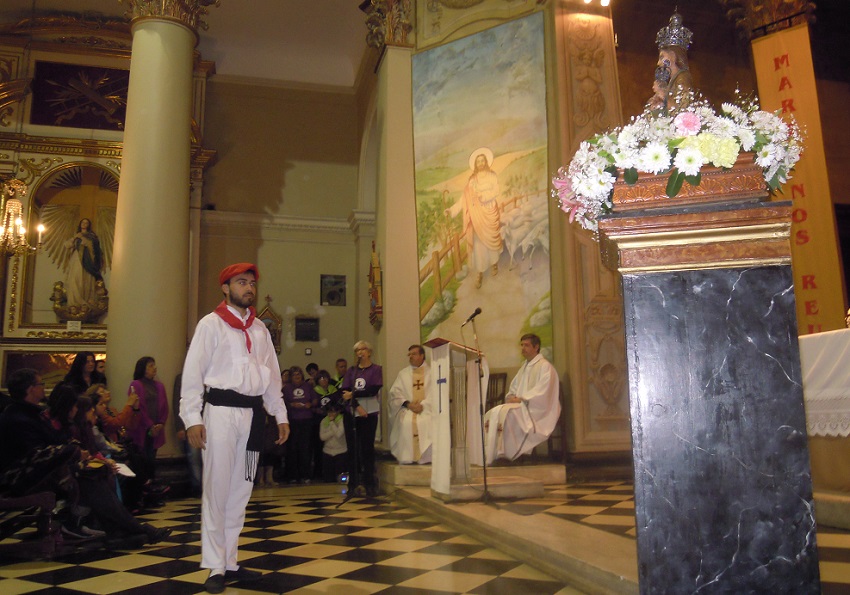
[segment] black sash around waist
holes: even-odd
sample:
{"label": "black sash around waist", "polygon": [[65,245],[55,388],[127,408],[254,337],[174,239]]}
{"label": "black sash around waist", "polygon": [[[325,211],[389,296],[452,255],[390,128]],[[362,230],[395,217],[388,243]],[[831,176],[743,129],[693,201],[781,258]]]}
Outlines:
{"label": "black sash around waist", "polygon": [[219,406],[252,409],[252,419],[246,449],[246,480],[252,481],[259,455],[263,447],[265,417],[262,396],[243,395],[233,390],[227,389],[209,388],[204,397],[205,402],[214,406]]}

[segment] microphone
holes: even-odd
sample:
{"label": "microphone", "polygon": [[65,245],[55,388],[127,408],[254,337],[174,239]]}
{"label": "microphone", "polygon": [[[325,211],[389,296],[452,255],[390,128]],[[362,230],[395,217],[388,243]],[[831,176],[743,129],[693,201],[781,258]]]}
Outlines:
{"label": "microphone", "polygon": [[467,319],[462,325],[463,326],[464,326],[470,322],[482,312],[481,308],[477,307],[475,310]]}

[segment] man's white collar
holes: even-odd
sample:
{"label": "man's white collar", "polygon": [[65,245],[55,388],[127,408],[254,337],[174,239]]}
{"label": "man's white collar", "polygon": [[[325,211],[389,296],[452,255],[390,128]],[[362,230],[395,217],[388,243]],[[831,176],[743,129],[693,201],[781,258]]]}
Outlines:
{"label": "man's white collar", "polygon": [[246,322],[250,315],[250,310],[246,310],[244,316],[233,306],[229,304],[226,304],[226,307],[239,319],[244,323]]}

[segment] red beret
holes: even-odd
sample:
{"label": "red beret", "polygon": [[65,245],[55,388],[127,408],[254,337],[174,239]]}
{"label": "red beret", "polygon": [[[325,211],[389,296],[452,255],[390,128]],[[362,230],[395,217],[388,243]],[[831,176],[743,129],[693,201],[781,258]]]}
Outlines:
{"label": "red beret", "polygon": [[222,285],[227,283],[233,277],[242,273],[249,272],[253,272],[257,281],[259,280],[260,275],[256,265],[249,263],[236,263],[223,268],[219,275],[219,281]]}

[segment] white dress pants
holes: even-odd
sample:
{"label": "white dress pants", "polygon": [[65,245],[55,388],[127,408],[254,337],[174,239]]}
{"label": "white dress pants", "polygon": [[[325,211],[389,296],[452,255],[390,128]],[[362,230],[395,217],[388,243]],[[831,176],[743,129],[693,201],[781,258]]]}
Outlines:
{"label": "white dress pants", "polygon": [[[239,566],[237,562],[238,539],[244,524],[246,507],[253,489],[253,482],[246,480],[246,448],[252,417],[252,409],[207,405],[204,409],[204,422],[206,429],[206,447],[203,451],[202,542],[201,568],[214,569],[237,570]],[[254,477],[255,467],[249,476]]]}

